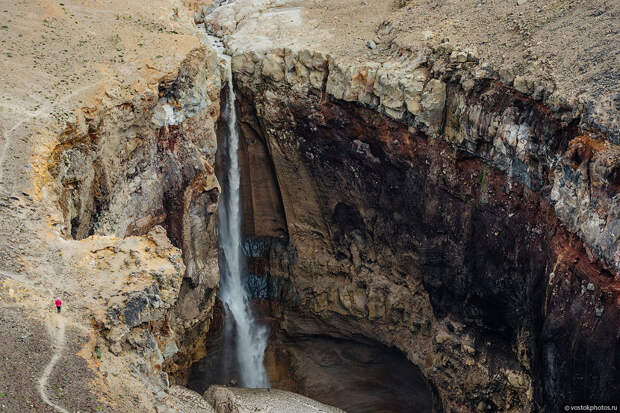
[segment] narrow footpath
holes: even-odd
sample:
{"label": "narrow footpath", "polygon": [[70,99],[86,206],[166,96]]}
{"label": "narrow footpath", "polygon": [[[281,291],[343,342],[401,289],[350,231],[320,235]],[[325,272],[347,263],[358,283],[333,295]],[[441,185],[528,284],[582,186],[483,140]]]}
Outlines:
{"label": "narrow footpath", "polygon": [[51,401],[47,393],[47,386],[49,378],[55,366],[61,357],[65,347],[65,318],[60,314],[53,313],[47,323],[49,335],[52,339],[54,352],[51,359],[45,368],[39,380],[38,390],[42,400],[57,411],[64,413],[70,413],[62,407],[57,405]]}

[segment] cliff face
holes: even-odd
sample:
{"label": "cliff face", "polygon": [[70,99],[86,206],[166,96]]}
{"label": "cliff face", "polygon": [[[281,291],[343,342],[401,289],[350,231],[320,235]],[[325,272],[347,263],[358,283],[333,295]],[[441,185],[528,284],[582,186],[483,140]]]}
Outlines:
{"label": "cliff face", "polygon": [[[75,355],[68,346],[41,347],[42,357],[50,359],[54,350],[67,363],[89,367],[88,379],[59,399],[60,390],[74,380],[60,365],[54,366],[47,390],[51,401],[70,411],[77,406],[105,411],[152,411],[174,404],[167,391],[170,380],[182,381],[188,365],[204,356],[204,334],[210,325],[218,281],[216,218],[220,188],[214,172],[221,85],[220,62],[203,34],[195,29],[186,3],[157,0],[148,11],[143,6],[114,1],[100,4],[38,2],[27,5],[15,4],[10,7],[11,23],[8,47],[21,52],[3,63],[3,107],[10,101],[11,111],[1,111],[3,138],[0,149],[0,239],[0,283],[11,291],[20,291],[20,300],[2,300],[2,305],[23,308],[44,328],[48,325],[52,342],[70,342],[52,326],[66,324],[68,333],[79,338]],[[16,397],[18,403],[45,405],[44,389],[37,391],[38,375],[23,379],[34,390],[32,402]],[[57,315],[51,304],[56,297],[63,300],[63,311]],[[17,404],[14,411],[25,411],[28,407]],[[46,365],[32,366],[42,374]],[[32,17],[30,8],[41,13]]]}
{"label": "cliff face", "polygon": [[[102,105],[84,109],[78,116],[78,121],[66,130],[52,153],[49,172],[60,187],[58,201],[64,216],[60,230],[68,238],[80,239],[96,234],[116,236],[120,238],[143,235],[154,227],[165,226],[163,240],[145,248],[162,255],[161,248],[171,248],[183,254],[183,263],[176,263],[169,298],[162,304],[159,299],[163,274],[157,271],[148,273],[153,277],[153,289],[130,295],[120,303],[110,304],[105,317],[100,320],[113,353],[120,354],[126,346],[142,351],[149,348],[157,354],[153,367],[182,375],[191,363],[201,357],[204,345],[203,332],[208,330],[219,277],[217,261],[216,213],[220,188],[214,173],[216,144],[215,123],[219,115],[220,68],[215,52],[201,47],[191,51],[177,69],[150,85],[136,83],[130,91],[117,90],[120,96],[109,96]],[[131,249],[130,259],[138,271],[151,261],[141,262],[138,252]],[[129,279],[137,275],[126,266],[119,271],[129,273]],[[158,345],[145,345],[156,340],[153,334],[158,335]]]}
{"label": "cliff face", "polygon": [[[531,84],[524,78],[506,80],[473,55],[442,43],[429,52],[395,49],[392,57],[380,63],[352,63],[313,49],[277,48],[255,49],[242,42],[240,32],[253,25],[251,13],[246,13],[240,30],[229,37],[241,113],[248,162],[246,195],[253,209],[245,217],[250,237],[280,239],[254,263],[266,268],[277,296],[280,326],[290,336],[326,335],[348,339],[363,336],[400,349],[425,374],[445,411],[498,410],[534,410],[539,406],[555,407],[580,400],[610,401],[617,392],[618,372],[613,360],[617,350],[619,249],[616,228],[618,224],[617,171],[620,165],[617,136],[593,128],[589,112],[564,104],[545,84]],[[277,195],[282,203],[266,202],[264,192]],[[257,228],[256,223],[275,222],[279,225]],[[211,19],[214,28],[223,16],[215,14]]]}

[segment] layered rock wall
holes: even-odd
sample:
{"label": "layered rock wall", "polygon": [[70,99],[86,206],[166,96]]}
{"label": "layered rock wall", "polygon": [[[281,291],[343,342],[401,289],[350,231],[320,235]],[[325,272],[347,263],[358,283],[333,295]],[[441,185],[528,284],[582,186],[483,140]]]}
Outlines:
{"label": "layered rock wall", "polygon": [[545,85],[520,86],[524,79],[504,79],[472,55],[443,45],[434,50],[402,54],[383,63],[349,64],[311,50],[270,49],[263,52],[239,50],[232,60],[242,108],[240,120],[267,148],[281,196],[290,245],[269,256],[269,273],[290,286],[278,290],[282,304],[281,325],[290,336],[322,334],[343,338],[362,336],[399,348],[420,369],[438,393],[445,411],[535,409],[542,404],[554,408],[568,400],[609,400],[616,391],[617,369],[605,361],[613,358],[617,344],[618,306],[617,175],[620,159],[615,135],[593,130],[584,111],[564,103]]}

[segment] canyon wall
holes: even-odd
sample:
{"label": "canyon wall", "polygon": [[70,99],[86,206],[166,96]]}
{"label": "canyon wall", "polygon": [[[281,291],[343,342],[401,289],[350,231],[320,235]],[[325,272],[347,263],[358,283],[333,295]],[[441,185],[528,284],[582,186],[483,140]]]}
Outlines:
{"label": "canyon wall", "polygon": [[[215,298],[219,281],[216,219],[220,187],[214,173],[222,83],[220,61],[206,39],[204,28],[221,37],[232,60],[240,117],[243,214],[250,287],[258,315],[273,331],[265,362],[274,385],[355,411],[388,409],[435,411],[554,411],[565,404],[612,403],[619,392],[618,335],[620,295],[620,163],[617,79],[604,73],[615,60],[605,50],[617,35],[608,24],[613,5],[594,10],[576,3],[498,2],[489,8],[475,2],[390,2],[238,0],[217,8],[193,1],[153,0],[149,6],[112,0],[103,3],[15,3],[2,28],[7,54],[3,64],[0,158],[0,272],[3,308],[18,308],[34,320],[23,329],[66,324],[80,353],[58,348],[42,340],[43,359],[55,352],[81,368],[87,363],[89,380],[74,394],[51,398],[68,409],[84,394],[93,409],[113,411],[213,411],[201,396],[169,383],[203,386],[200,366],[211,369],[221,347],[222,312]],[[572,64],[584,77],[571,72],[571,55],[555,65],[530,56],[572,38],[579,61]],[[530,43],[531,15],[541,16],[540,29],[547,38],[514,59],[508,49]],[[481,53],[458,45],[458,27],[473,32],[488,26],[494,33],[482,33]],[[230,407],[231,399],[247,392],[214,388],[207,396]],[[588,24],[588,34],[544,30]],[[518,60],[512,71],[483,59]],[[62,388],[68,372],[62,361],[54,369]],[[25,370],[20,378],[35,390],[38,379]],[[51,297],[63,297],[63,313],[55,314]],[[458,19],[474,10],[469,26]],[[441,8],[457,10],[448,19]],[[15,411],[33,407],[15,403]],[[442,22],[418,21],[438,16]],[[489,10],[503,18],[488,18]]]}
{"label": "canyon wall", "polygon": [[[97,269],[119,274],[103,276],[109,295],[102,295],[103,309],[94,315],[94,323],[106,341],[99,345],[135,365],[146,383],[153,383],[155,399],[161,402],[168,397],[163,391],[171,380],[183,382],[189,366],[204,356],[206,333],[209,328],[219,280],[217,240],[217,208],[220,190],[214,169],[217,144],[216,123],[219,117],[221,81],[219,59],[210,47],[199,46],[190,51],[174,71],[157,74],[145,81],[108,92],[102,99],[78,112],[76,122],[69,124],[52,150],[42,183],[59,205],[63,217],[51,223],[67,240],[80,244],[80,250],[102,238],[107,240],[92,251],[98,268],[82,268],[88,278],[96,277]],[[74,260],[84,260],[79,253]]]}
{"label": "canyon wall", "polygon": [[[193,398],[170,390],[170,382],[185,382],[189,366],[204,356],[206,335],[211,323],[218,285],[217,212],[220,187],[214,172],[221,88],[221,63],[203,30],[198,30],[192,20],[198,2],[175,0],[153,0],[147,5],[117,0],[98,2],[36,0],[28,3],[10,3],[3,10],[2,40],[7,54],[0,64],[0,248],[0,304],[3,314],[24,314],[28,318],[2,317],[5,356],[0,367],[11,392],[4,389],[4,405],[10,411],[46,410],[126,412],[187,411],[178,398]],[[191,407],[191,411],[213,411],[206,402]],[[37,351],[37,358],[21,357],[21,352]],[[52,305],[57,298],[63,302],[61,313]]]}
{"label": "canyon wall", "polygon": [[[254,262],[266,267],[278,302],[280,326],[289,337],[324,335],[341,339],[371,339],[400,349],[421,370],[440,400],[435,408],[447,411],[549,409],[580,400],[611,401],[617,392],[618,372],[614,359],[617,350],[619,249],[617,240],[619,152],[615,136],[591,128],[592,120],[577,108],[555,102],[556,96],[542,84],[518,78],[508,81],[467,53],[443,44],[429,54],[403,49],[381,64],[350,64],[311,49],[271,49],[261,52],[240,50],[233,58],[243,135],[246,142],[249,217],[251,237],[277,240]],[[279,196],[282,205],[264,201],[263,192]],[[279,229],[285,223],[286,235]]]}

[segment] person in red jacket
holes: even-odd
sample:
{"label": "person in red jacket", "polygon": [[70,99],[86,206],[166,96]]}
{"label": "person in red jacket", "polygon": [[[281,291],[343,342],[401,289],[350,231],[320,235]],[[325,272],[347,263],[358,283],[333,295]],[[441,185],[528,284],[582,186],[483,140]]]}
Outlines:
{"label": "person in red jacket", "polygon": [[55,304],[57,309],[58,314],[59,313],[61,312],[61,308],[62,302],[59,298],[55,300]]}

